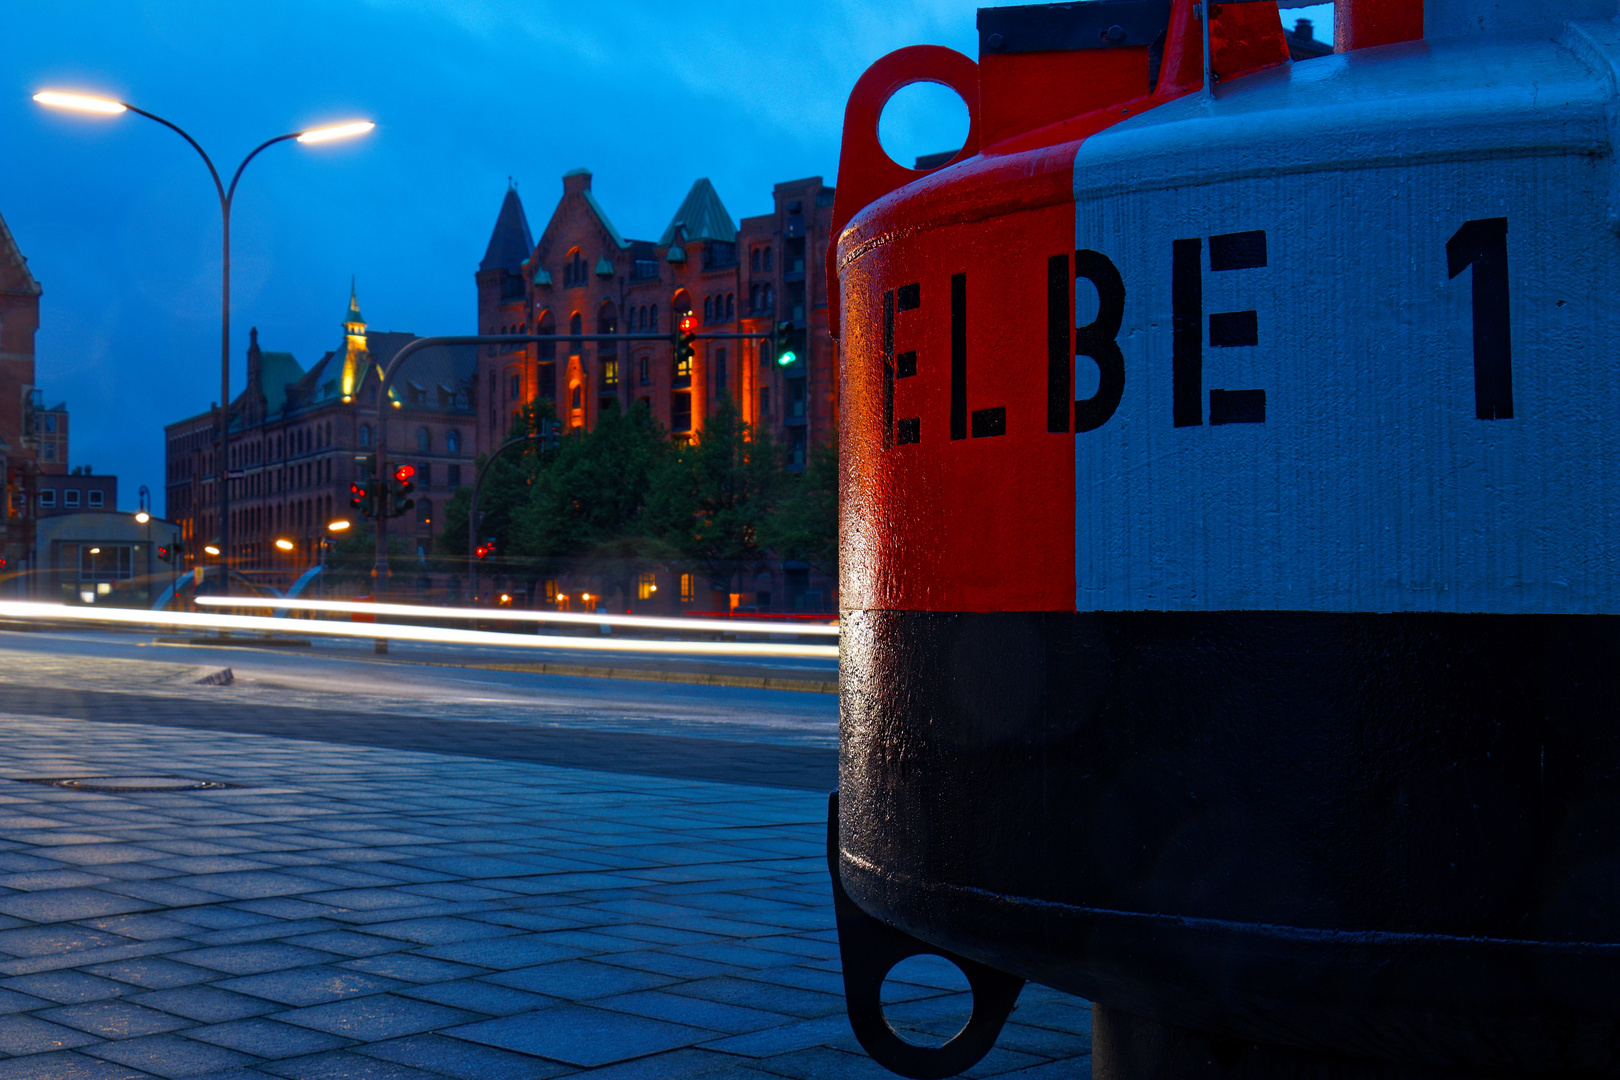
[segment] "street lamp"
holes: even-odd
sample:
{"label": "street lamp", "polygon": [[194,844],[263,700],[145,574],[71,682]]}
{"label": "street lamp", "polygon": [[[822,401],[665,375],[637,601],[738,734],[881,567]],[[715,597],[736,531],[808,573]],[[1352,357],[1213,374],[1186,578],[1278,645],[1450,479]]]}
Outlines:
{"label": "street lamp", "polygon": [[[174,123],[124,102],[93,96],[52,91],[42,91],[33,95],[33,101],[46,106],[103,115],[133,112],[166,126],[184,138],[203,158],[216,188],[222,213],[222,291],[221,384],[219,438],[216,459],[216,513],[218,520],[219,549],[228,552],[230,538],[229,439],[230,229],[230,214],[236,186],[248,163],[263,150],[279,142],[294,140],[303,143],[318,143],[363,134],[376,126],[370,121],[351,122],[284,134],[263,142],[249,153],[237,168],[228,187],[224,185],[212,161],[197,141]],[[228,580],[222,579],[222,587],[228,590]],[[219,554],[209,547],[210,554]],[[229,563],[228,554],[223,561]]]}

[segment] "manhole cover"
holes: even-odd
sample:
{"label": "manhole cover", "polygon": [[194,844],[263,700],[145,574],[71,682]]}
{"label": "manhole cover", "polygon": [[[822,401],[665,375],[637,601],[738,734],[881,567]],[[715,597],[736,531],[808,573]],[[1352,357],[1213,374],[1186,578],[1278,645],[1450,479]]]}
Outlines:
{"label": "manhole cover", "polygon": [[236,786],[223,782],[162,776],[131,775],[127,776],[101,776],[47,779],[30,779],[29,782],[70,789],[108,793],[156,792],[201,790],[230,788]]}

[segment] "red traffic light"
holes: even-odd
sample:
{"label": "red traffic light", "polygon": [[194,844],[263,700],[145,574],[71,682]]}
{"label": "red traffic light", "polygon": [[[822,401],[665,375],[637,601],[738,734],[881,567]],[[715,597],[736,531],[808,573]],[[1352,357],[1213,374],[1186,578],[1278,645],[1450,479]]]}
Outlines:
{"label": "red traffic light", "polygon": [[698,325],[698,321],[694,315],[689,314],[681,318],[679,324],[679,328],[682,333],[690,334],[695,332]]}
{"label": "red traffic light", "polygon": [[480,546],[476,548],[477,558],[482,559],[486,557],[488,553],[488,548],[484,546]]}
{"label": "red traffic light", "polygon": [[407,464],[401,464],[394,472],[394,479],[398,482],[403,484],[411,481],[414,477],[416,471],[413,465]]}

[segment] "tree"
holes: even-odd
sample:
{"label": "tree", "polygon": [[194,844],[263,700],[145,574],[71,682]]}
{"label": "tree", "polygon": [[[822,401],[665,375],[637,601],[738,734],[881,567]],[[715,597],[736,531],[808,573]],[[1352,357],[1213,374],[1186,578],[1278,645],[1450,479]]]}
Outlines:
{"label": "tree", "polygon": [[786,479],[782,494],[773,510],[766,516],[761,529],[761,545],[783,558],[801,560],[836,579],[839,535],[838,504],[839,464],[837,443],[835,439],[812,450],[804,474]]}
{"label": "tree", "polygon": [[645,517],[648,533],[662,536],[673,549],[700,566],[713,584],[724,584],[739,565],[757,561],[764,555],[759,530],[778,490],[781,475],[778,451],[766,430],[752,428],[742,418],[736,405],[728,395],[706,420],[698,438],[669,457],[654,476]]}
{"label": "tree", "polygon": [[[545,454],[539,441],[532,445],[509,450],[489,466],[479,492],[479,519],[477,531],[478,538],[495,537],[498,551],[504,556],[511,549],[512,512],[527,499],[531,482],[541,469]],[[448,559],[465,560],[467,556],[468,514],[472,492],[470,485],[454,492],[441,511],[443,526],[436,544],[435,554]],[[513,420],[506,439],[541,433],[545,423],[555,420],[556,414],[550,402],[543,400],[527,404]],[[474,479],[487,460],[489,455],[480,455],[474,465]]]}

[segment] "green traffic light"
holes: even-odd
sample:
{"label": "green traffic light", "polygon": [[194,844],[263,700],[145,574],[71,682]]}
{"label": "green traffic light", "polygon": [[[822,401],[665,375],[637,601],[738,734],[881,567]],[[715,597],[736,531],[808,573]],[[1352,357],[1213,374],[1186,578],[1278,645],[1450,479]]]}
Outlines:
{"label": "green traffic light", "polygon": [[782,366],[788,366],[794,363],[797,358],[795,353],[789,349],[780,353],[777,359],[777,363]]}

